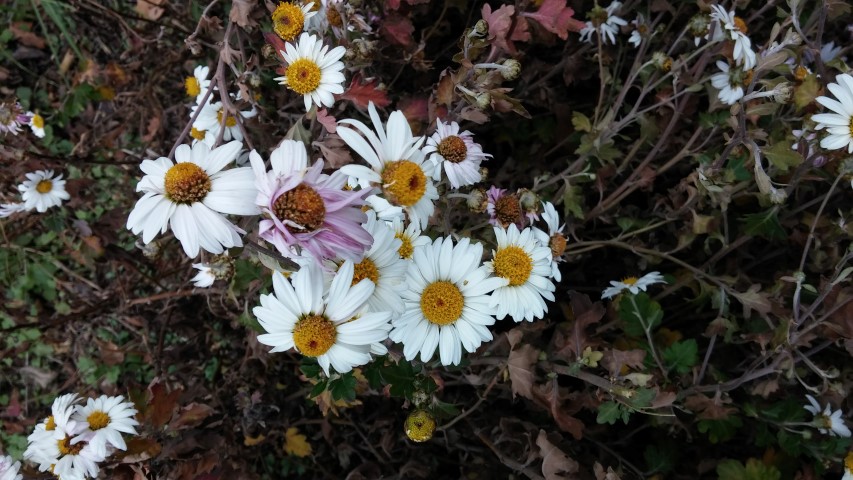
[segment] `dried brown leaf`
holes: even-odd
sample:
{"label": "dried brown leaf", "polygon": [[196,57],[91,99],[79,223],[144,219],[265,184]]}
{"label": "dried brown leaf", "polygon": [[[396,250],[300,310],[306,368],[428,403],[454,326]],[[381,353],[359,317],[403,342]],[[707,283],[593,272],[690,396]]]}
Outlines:
{"label": "dried brown leaf", "polygon": [[198,425],[215,411],[213,408],[205,404],[193,402],[181,408],[176,415],[176,417],[169,425],[169,430],[178,430],[193,427]]}
{"label": "dried brown leaf", "polygon": [[137,0],[136,6],[136,10],[139,15],[150,20],[157,20],[162,16],[165,11],[165,9],[161,6],[165,4],[165,0]]}
{"label": "dried brown leaf", "polygon": [[514,399],[519,394],[527,398],[532,398],[532,394],[531,390],[535,379],[535,373],[534,366],[538,358],[539,351],[528,344],[525,344],[510,351],[507,362],[512,391]]}
{"label": "dried brown leaf", "polygon": [[624,350],[611,349],[604,351],[602,359],[599,363],[607,369],[611,376],[621,375],[624,367],[636,368],[639,369],[643,367],[643,362],[645,358],[646,352],[640,349]]}
{"label": "dried brown leaf", "polygon": [[39,49],[44,49],[46,45],[45,40],[31,31],[31,24],[22,22],[16,22],[10,26],[10,30],[13,35],[13,37],[23,45]]}
{"label": "dried brown leaf", "polygon": [[258,4],[258,0],[233,0],[231,10],[229,15],[229,19],[241,27],[249,27],[257,25],[257,22],[251,18],[251,14],[254,7]]}
{"label": "dried brown leaf", "polygon": [[542,468],[542,472],[546,480],[575,479],[579,479],[579,464],[553,444],[560,441],[559,436],[555,434],[549,435],[543,430],[540,430],[535,443],[540,447],[540,454],[543,460]]}

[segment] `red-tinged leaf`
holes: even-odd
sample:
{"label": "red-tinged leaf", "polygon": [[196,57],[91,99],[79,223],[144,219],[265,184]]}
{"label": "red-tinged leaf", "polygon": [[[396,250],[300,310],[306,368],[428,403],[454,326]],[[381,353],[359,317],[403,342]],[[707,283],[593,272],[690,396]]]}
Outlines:
{"label": "red-tinged leaf", "polygon": [[489,29],[489,34],[488,38],[492,41],[494,45],[512,54],[516,54],[516,49],[512,41],[528,41],[530,37],[526,21],[522,18],[515,18],[515,7],[510,5],[503,5],[498,10],[492,11],[491,5],[485,4],[482,9],[482,18],[488,23]]}
{"label": "red-tinged leaf", "polygon": [[531,18],[539,23],[545,29],[557,35],[565,41],[568,37],[568,31],[578,32],[585,26],[585,22],[573,18],[574,10],[567,6],[565,0],[544,0],[539,9],[535,12],[524,12],[520,15]]}
{"label": "red-tinged leaf", "polygon": [[391,10],[395,10],[399,9],[401,2],[401,0],[386,0],[386,6]]}
{"label": "red-tinged leaf", "polygon": [[165,424],[170,420],[177,405],[182,389],[177,389],[169,392],[164,384],[160,383],[156,378],[149,387],[150,396],[146,413],[147,420],[153,427],[160,427]]}
{"label": "red-tinged leaf", "polygon": [[397,103],[397,108],[402,111],[407,119],[412,123],[413,120],[426,123],[429,117],[428,108],[428,98],[408,98],[402,99]]}
{"label": "red-tinged leaf", "polygon": [[336,120],[334,116],[329,115],[327,109],[324,108],[317,111],[316,116],[317,121],[324,127],[327,132],[332,133],[336,133]]}
{"label": "red-tinged leaf", "polygon": [[405,47],[411,46],[414,42],[413,38],[414,26],[409,18],[395,13],[386,16],[380,28],[380,31],[390,43]]}
{"label": "red-tinged leaf", "polygon": [[360,74],[353,75],[350,85],[340,98],[350,101],[360,108],[367,108],[370,101],[372,101],[376,107],[382,108],[387,106],[391,103],[387,96],[386,92],[377,88],[378,80],[376,79],[370,80],[363,83]]}
{"label": "red-tinged leaf", "polygon": [[193,402],[181,408],[177,414],[176,418],[168,425],[171,430],[178,430],[193,427],[199,425],[202,421],[213,413],[214,413],[214,409],[206,404],[201,404]]}
{"label": "red-tinged leaf", "polygon": [[[263,35],[266,42],[274,48],[276,56],[278,57],[280,61],[285,62],[284,58],[281,52],[285,50],[285,42],[276,34],[272,32],[265,32]],[[283,73],[282,71],[277,73]]]}

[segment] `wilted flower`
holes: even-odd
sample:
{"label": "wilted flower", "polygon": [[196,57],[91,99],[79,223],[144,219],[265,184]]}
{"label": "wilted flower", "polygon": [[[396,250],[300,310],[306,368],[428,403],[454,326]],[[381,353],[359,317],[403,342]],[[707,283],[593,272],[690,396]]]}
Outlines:
{"label": "wilted flower", "polygon": [[0,133],[10,133],[17,135],[21,130],[20,126],[30,124],[30,118],[23,110],[20,104],[16,101],[14,102],[4,102],[0,103]]}
{"label": "wilted flower", "polygon": [[440,179],[440,174],[443,166],[451,186],[455,189],[480,182],[481,177],[479,170],[481,162],[488,159],[491,155],[483,153],[481,146],[474,142],[472,133],[468,131],[459,132],[460,128],[456,122],[446,123],[438,120],[435,133],[427,141],[423,151],[435,166],[432,178],[436,181]]}
{"label": "wilted flower", "polygon": [[729,105],[732,105],[740,100],[744,95],[744,87],[751,83],[753,74],[752,70],[745,70],[740,67],[730,67],[725,61],[717,61],[716,65],[722,72],[711,76],[711,82],[713,86],[719,90],[718,96],[721,101]]}
{"label": "wilted flower", "polygon": [[647,274],[640,278],[634,277],[630,277],[626,278],[621,281],[610,281],[611,286],[604,290],[602,294],[602,299],[610,298],[626,290],[635,295],[641,291],[645,292],[648,287],[657,283],[665,283],[664,277],[660,273],[655,271]]}

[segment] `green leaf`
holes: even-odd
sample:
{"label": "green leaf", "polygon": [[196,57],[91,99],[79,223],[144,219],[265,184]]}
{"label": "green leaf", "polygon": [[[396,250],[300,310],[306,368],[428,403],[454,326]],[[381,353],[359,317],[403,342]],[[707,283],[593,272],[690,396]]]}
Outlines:
{"label": "green leaf", "polygon": [[763,152],[773,166],[782,172],[787,172],[791,167],[795,167],[803,162],[803,158],[798,152],[791,149],[790,142],[780,141],[769,148],[765,148]]}
{"label": "green leaf", "polygon": [[391,385],[389,392],[392,396],[403,397],[410,400],[415,390],[415,382],[417,373],[411,363],[403,359],[396,364],[390,364],[381,369],[382,376],[386,383]]}
{"label": "green leaf", "polygon": [[719,480],[779,480],[781,476],[780,471],[775,466],[767,465],[755,458],[749,458],[745,466],[736,460],[728,459],[719,463],[716,470],[718,475]]}
{"label": "green leaf", "polygon": [[320,378],[321,367],[319,365],[316,361],[310,361],[304,358],[303,357],[303,362],[300,367],[300,371],[309,379],[316,379]]}
{"label": "green leaf", "polygon": [[725,442],[733,438],[738,428],[742,427],[742,422],[740,418],[734,415],[729,415],[728,418],[711,420],[711,419],[700,420],[697,425],[698,430],[702,433],[706,433],[711,443],[715,444]]}
{"label": "green leaf", "polygon": [[663,351],[663,358],[669,368],[673,369],[680,374],[686,374],[698,363],[698,346],[695,339],[688,339],[688,340],[675,342]]}
{"label": "green leaf", "polygon": [[564,210],[564,217],[568,217],[570,213],[577,219],[584,219],[583,202],[583,197],[581,194],[581,190],[578,186],[568,185],[568,181],[566,187],[564,190],[563,200]]}
{"label": "green leaf", "polygon": [[355,389],[357,384],[357,380],[352,372],[347,372],[339,377],[330,381],[329,384],[329,389],[332,396],[333,400],[340,400],[353,401],[356,397],[356,393]]}
{"label": "green leaf", "polygon": [[609,401],[601,404],[598,410],[598,415],[596,419],[597,423],[602,424],[606,423],[611,425],[615,424],[617,420],[621,419],[626,425],[630,417],[630,412],[622,405],[613,401]]}
{"label": "green leaf", "polygon": [[572,117],[571,121],[576,131],[590,132],[592,129],[591,121],[587,116],[577,110],[572,113]]}
{"label": "green leaf", "polygon": [[636,390],[630,400],[631,406],[636,409],[646,408],[646,407],[650,406],[652,402],[657,395],[656,391],[652,389],[646,388],[641,388]]}
{"label": "green leaf", "polygon": [[777,211],[774,207],[766,211],[743,216],[740,220],[743,224],[744,233],[754,236],[758,236],[770,240],[785,240],[787,236],[785,231],[778,219]]}
{"label": "green leaf", "polygon": [[673,470],[678,460],[678,450],[672,445],[648,445],[644,452],[644,458],[646,462],[648,473],[666,473]]}
{"label": "green leaf", "polygon": [[321,394],[325,391],[328,385],[328,379],[324,379],[316,383],[309,394],[310,397],[312,398],[316,397]]}
{"label": "green leaf", "polygon": [[626,294],[619,300],[619,316],[624,325],[623,327],[626,334],[635,337],[641,337],[645,335],[645,327],[648,327],[650,331],[654,330],[661,322],[663,317],[663,312],[659,304],[651,299],[645,292],[640,292],[636,295]]}

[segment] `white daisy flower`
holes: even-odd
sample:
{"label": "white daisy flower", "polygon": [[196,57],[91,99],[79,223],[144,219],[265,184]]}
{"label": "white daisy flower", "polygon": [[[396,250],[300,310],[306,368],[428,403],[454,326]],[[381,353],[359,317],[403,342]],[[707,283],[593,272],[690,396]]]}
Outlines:
{"label": "white daisy flower", "polygon": [[711,5],[712,11],[711,18],[717,21],[716,28],[715,40],[719,38],[719,33],[735,42],[733,50],[733,57],[736,63],[748,70],[754,68],[756,64],[756,56],[751,47],[751,41],[747,35],[748,29],[746,24],[743,19],[737,17],[733,11],[729,12],[719,5]]}
{"label": "white daisy flower", "polygon": [[260,213],[254,202],[256,194],[253,171],[248,166],[223,170],[225,166],[233,161],[242,147],[241,142],[231,142],[211,150],[203,143],[198,143],[191,148],[186,145],[179,146],[175,152],[176,164],[164,156],[154,160],[144,160],[140,166],[145,174],[135,190],[145,192],[128,217],[127,227],[135,234],[142,233],[142,241],[147,244],[159,233],[164,233],[170,226],[188,256],[192,259],[198,255],[199,247],[211,253],[222,253],[224,249],[242,245],[241,230],[227,220],[223,214],[244,215],[256,215]]}
{"label": "white daisy flower", "polygon": [[[222,127],[222,118],[224,114],[224,108],[221,101],[209,102],[201,106],[195,105],[190,113],[190,117],[194,116],[195,112],[198,108],[202,109],[192,127],[191,136],[196,140],[202,140],[210,147],[215,144],[215,141]],[[222,139],[227,142],[233,139],[242,142],[244,138],[241,130],[234,115],[228,115],[225,120],[225,128]],[[257,116],[257,111],[253,106],[251,109],[238,112],[239,116],[244,120]],[[240,95],[234,97],[234,101],[240,101]]]}
{"label": "white daisy flower", "polygon": [[647,274],[640,278],[634,277],[630,277],[626,278],[621,281],[610,281],[611,286],[605,289],[602,294],[602,299],[610,298],[627,290],[632,294],[636,295],[641,291],[645,291],[651,285],[658,283],[666,283],[663,276],[658,272],[654,271]]}
{"label": "white daisy flower", "polygon": [[216,277],[211,267],[203,263],[195,263],[191,266],[200,271],[190,280],[194,283],[195,287],[202,288],[206,288],[212,286],[216,279]]}
{"label": "white daisy flower", "polygon": [[27,210],[24,203],[6,203],[4,204],[0,204],[0,218],[5,218],[10,216],[16,213],[23,212]]}
{"label": "white daisy flower", "polygon": [[853,153],[853,77],[847,73],[836,76],[836,83],[830,83],[826,86],[838,100],[823,96],[817,97],[816,102],[836,113],[827,113],[812,115],[812,120],[818,123],[816,129],[826,128],[828,133],[820,142],[821,147],[828,150],[842,149],[847,146],[848,153]]}
{"label": "white daisy flower", "polygon": [[19,474],[21,464],[19,461],[15,461],[11,456],[0,456],[0,480],[23,480],[23,475]]}
{"label": "white daisy flower", "polygon": [[273,273],[274,294],[260,296],[261,305],[252,310],[267,333],[258,336],[258,342],[274,347],[270,352],[281,352],[294,348],[304,356],[315,358],[328,377],[330,365],[339,373],[349,372],[354,367],[368,363],[376,350],[375,346],[386,339],[390,330],[390,312],[366,312],[366,303],[375,287],[372,282],[363,280],[353,285],[354,265],[349,261],[345,261],[335,276],[328,288],[324,288],[323,274],[317,262],[307,263],[287,280],[278,270]]}
{"label": "white daisy flower", "polygon": [[398,254],[403,242],[395,236],[395,232],[383,221],[377,220],[375,212],[370,209],[367,213],[367,222],[362,226],[373,238],[373,244],[365,254],[363,259],[355,265],[354,283],[366,278],[372,281],[377,286],[367,302],[370,311],[390,311],[395,318],[401,314],[405,307],[400,293],[405,287],[406,270],[409,263]]}
{"label": "white daisy flower", "polygon": [[557,282],[561,282],[561,274],[559,270],[558,263],[563,262],[562,254],[565,250],[567,242],[566,237],[562,234],[566,224],[559,225],[559,216],[555,208],[551,202],[544,202],[542,217],[545,221],[548,228],[548,233],[538,228],[533,227],[533,232],[540,244],[549,248],[552,254],[551,265],[551,275]]}
{"label": "white daisy flower", "polygon": [[138,413],[133,402],[125,402],[123,396],[110,396],[102,395],[96,399],[88,398],[86,405],[77,408],[73,416],[75,420],[86,426],[71,442],[72,446],[84,440],[100,455],[106,457],[108,453],[107,446],[122,450],[128,449],[121,433],[133,435],[137,434],[135,427],[140,423],[133,417]]}
{"label": "white daisy flower", "polygon": [[279,82],[295,92],[304,96],[304,103],[306,111],[310,111],[312,103],[320,107],[332,107],[334,103],[334,94],[340,94],[344,92],[343,83],[345,79],[343,72],[344,64],[340,60],[346,52],[346,47],[338,46],[327,52],[329,46],[324,46],[321,39],[317,36],[306,33],[302,33],[296,45],[285,43],[285,51],[280,51],[287,64],[284,76],[275,78]]}
{"label": "white daisy flower", "polygon": [[393,321],[394,330],[389,334],[392,341],[403,343],[406,360],[412,360],[419,354],[423,362],[429,361],[438,347],[442,365],[458,365],[461,361],[463,347],[466,352],[475,352],[482,342],[492,340],[492,335],[487,326],[494,324],[494,310],[490,303],[490,292],[509,283],[505,278],[490,277],[488,268],[481,263],[483,249],[480,243],[470,244],[469,238],[463,238],[455,247],[451,238],[438,238],[428,245],[416,248],[407,272],[407,287],[403,292],[406,309],[400,318]]}
{"label": "white daisy flower", "polygon": [[828,403],[822,411],[820,405],[813,396],[807,394],[806,397],[810,404],[803,407],[815,416],[813,423],[818,429],[820,433],[825,434],[842,437],[851,437],[851,430],[846,426],[843,417],[843,413],[840,409],[833,412]]}
{"label": "white daisy flower", "polygon": [[515,322],[528,321],[543,317],[547,309],[544,299],[554,301],[555,286],[548,278],[551,273],[551,250],[546,246],[539,245],[530,227],[520,231],[515,224],[510,224],[507,229],[494,226],[497,248],[493,253],[493,259],[485,264],[495,276],[509,280],[507,285],[497,288],[492,294],[489,306],[496,307],[496,317],[500,320],[510,315]]}
{"label": "white daisy flower", "polygon": [[733,104],[740,100],[744,95],[744,87],[748,85],[752,79],[753,70],[744,70],[739,67],[730,67],[725,61],[717,61],[716,65],[722,71],[711,76],[711,81],[712,85],[719,90],[718,97],[721,101],[729,105]]}
{"label": "white daisy flower", "polygon": [[22,195],[22,199],[26,210],[30,211],[34,209],[43,214],[48,208],[60,206],[63,200],[67,200],[71,197],[65,189],[65,185],[66,181],[62,179],[62,175],[53,176],[53,170],[40,170],[26,174],[27,180],[17,187]]}
{"label": "white daisy flower", "polygon": [[457,189],[463,186],[471,185],[481,181],[480,163],[493,156],[483,153],[481,146],[473,141],[473,134],[468,131],[460,132],[460,126],[455,122],[445,123],[438,120],[435,133],[427,141],[423,151],[434,164],[433,180],[439,181],[442,163],[452,188]]}
{"label": "white daisy flower", "polygon": [[[51,415],[35,427],[33,432],[28,437],[28,446],[24,453],[23,458],[38,464],[40,471],[45,471],[55,466],[62,460],[63,469],[69,472],[67,478],[73,478],[82,470],[92,472],[90,461],[102,461],[103,457],[97,460],[92,460],[98,457],[97,453],[81,445],[71,445],[71,439],[86,427],[71,417],[80,399],[77,394],[73,393],[60,396],[55,399],[51,408]],[[97,468],[95,464],[93,477],[97,476]],[[79,470],[74,466],[76,460]],[[54,469],[54,474],[61,474]]]}
{"label": "white daisy flower", "polygon": [[65,439],[58,442],[56,450],[58,454],[55,459],[48,468],[42,470],[43,464],[39,467],[41,471],[49,470],[60,479],[74,479],[97,478],[99,473],[99,463],[104,461],[105,457],[97,452],[90,444],[80,443],[73,445],[71,443],[73,436],[67,433]]}
{"label": "white daisy flower", "polygon": [[308,29],[310,21],[314,19],[318,12],[314,10],[315,2],[310,2],[300,5],[295,2],[280,2],[271,15],[274,30],[279,37],[288,42],[294,40],[298,34]]}
{"label": "white daisy flower", "polygon": [[44,138],[45,134],[44,125],[44,119],[39,113],[27,112],[30,117],[30,121],[29,125],[32,132],[39,138]]}
{"label": "white daisy flower", "polygon": [[187,95],[195,98],[196,103],[200,102],[209,88],[211,81],[207,78],[211,69],[207,66],[198,65],[194,70],[193,75],[186,77],[184,82]]}
{"label": "white daisy flower", "polygon": [[596,18],[586,22],[586,26],[580,30],[580,40],[591,43],[595,33],[600,31],[602,41],[606,44],[608,43],[615,44],[615,36],[620,30],[621,26],[627,25],[627,22],[614,14],[621,8],[621,2],[613,1],[605,10],[595,6],[594,13]]}
{"label": "white daisy flower", "polygon": [[644,36],[648,34],[648,26],[645,22],[644,18],[642,14],[638,14],[637,18],[630,23],[636,28],[631,32],[628,43],[632,44],[637,49],[642,42]]}
{"label": "white daisy flower", "polygon": [[399,256],[404,259],[411,259],[415,248],[431,243],[431,238],[421,234],[421,230],[418,224],[414,223],[410,223],[406,226],[401,218],[396,218],[387,223],[394,232],[394,236],[402,242],[398,250]]}
{"label": "white daisy flower", "polygon": [[[387,128],[382,123],[372,101],[368,108],[375,132],[359,121],[350,119],[339,121],[337,133],[349,147],[366,160],[370,167],[352,164],[343,166],[339,171],[357,179],[359,185],[364,189],[376,185],[381,189],[381,195],[372,195],[366,199],[381,219],[391,219],[404,210],[412,223],[418,223],[423,230],[434,211],[434,201],[439,197],[432,179],[434,165],[424,159],[424,154],[420,147],[423,143],[423,137],[413,137],[410,125],[401,111],[395,111],[389,117]],[[350,125],[362,133],[366,139],[359,135]]]}

